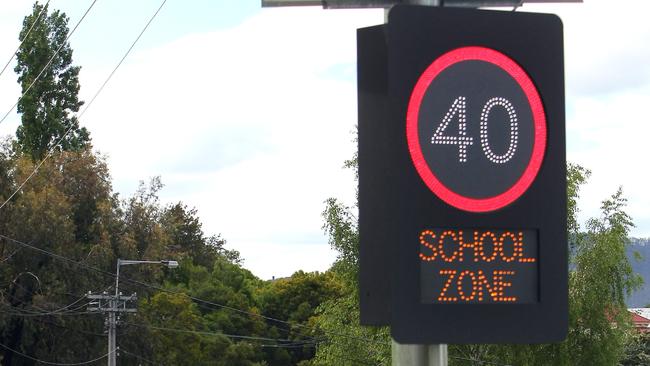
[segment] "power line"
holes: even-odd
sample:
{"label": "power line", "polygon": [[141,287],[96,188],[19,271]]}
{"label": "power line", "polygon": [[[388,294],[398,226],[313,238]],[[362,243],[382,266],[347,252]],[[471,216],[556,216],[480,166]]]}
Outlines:
{"label": "power line", "polygon": [[[54,310],[48,310],[32,304],[30,304],[41,312],[29,311],[30,314],[43,315],[67,315],[73,313],[78,313],[82,314],[88,313],[87,311],[79,312],[80,309],[84,308],[90,304],[90,302],[82,304],[73,309],[69,309],[74,305],[78,303],[87,298],[87,295],[85,294],[81,296],[69,293],[63,293],[52,291],[51,292],[61,295],[73,296],[77,299],[73,302]],[[21,288],[25,291],[27,291],[33,295],[35,295],[34,292],[16,282],[12,284]],[[15,296],[7,293],[7,295],[21,302],[21,300]],[[112,287],[112,285],[107,287],[102,291],[106,291]]]}
{"label": "power line", "polygon": [[[165,4],[167,0],[163,0],[160,5],[155,12],[150,18],[144,27],[115,67],[101,86],[97,91],[93,97],[80,114],[79,119],[83,116],[90,106],[101,92],[117,70],[129,54],[144,33],[152,22],[156,17],[162,8]],[[70,130],[69,128],[64,135],[65,136]]]}
{"label": "power line", "polygon": [[58,328],[61,328],[69,330],[78,333],[99,337],[106,338],[107,336],[106,334],[102,334],[85,330],[81,329],[76,329],[72,328],[50,321],[41,318],[37,318],[31,317],[33,318],[28,318],[25,320],[35,321],[46,324],[49,324]]}
{"label": "power line", "polygon": [[[75,310],[86,306],[88,304],[83,304],[74,309],[69,309],[74,305],[80,302],[86,298],[85,296],[80,298],[69,304],[54,310],[49,311],[45,309],[33,306],[42,311],[33,311],[26,309],[22,309],[24,314],[31,315],[50,315],[65,314],[76,311]],[[14,295],[7,294],[9,296],[17,300],[21,300]],[[15,307],[11,306],[10,307],[16,310],[21,310]]]}
{"label": "power line", "polygon": [[89,12],[94,6],[97,1],[98,0],[94,0],[71,31],[52,56],[37,76],[27,88],[23,92],[19,98],[11,107],[6,113],[0,120],[0,123],[2,123],[19,103],[40,78],[46,70],[52,63],[61,50],[65,45]]}
{"label": "power line", "polygon": [[44,11],[46,10],[50,0],[47,0],[47,1],[43,7],[27,32],[21,41],[19,45],[13,53],[3,68],[0,72],[0,76],[2,75],[18,52],[25,41],[39,20]]}
{"label": "power line", "polygon": [[98,273],[110,276],[115,277],[115,274],[97,268],[86,264],[82,262],[78,262],[66,257],[32,245],[10,237],[0,234],[0,238],[4,239],[19,245],[33,250],[57,259],[70,263],[74,265],[80,266]]}
{"label": "power line", "polygon": [[[158,8],[149,20],[115,67],[97,91],[89,103],[84,107],[83,111],[79,114],[78,119],[82,117],[104,88],[136,44],[163,7],[167,0],[163,0]],[[52,154],[56,148],[71,131],[75,125],[72,123],[61,137],[48,151],[45,157],[41,160],[30,174],[19,186],[0,206],[0,210],[8,203],[39,170],[44,163]],[[0,121],[0,124],[11,111],[11,109]],[[12,108],[12,110],[19,103],[17,102]],[[93,5],[96,0],[94,0]]]}
{"label": "power line", "polygon": [[120,345],[118,348],[119,348],[119,351],[131,356],[132,356],[140,360],[150,364],[156,365],[156,363],[147,359],[143,357],[128,351],[125,349]]}
{"label": "power line", "polygon": [[[2,312],[3,315],[23,317],[32,317],[55,316],[71,316],[76,315],[97,314],[89,311],[75,311],[56,313],[45,313],[31,312],[27,312],[13,311],[10,310]],[[12,308],[12,307],[4,305],[7,307]]]}
{"label": "power line", "polygon": [[[209,306],[213,311],[215,307],[226,309],[236,313],[243,314],[297,327],[314,330],[315,328],[300,324],[293,323],[255,313],[250,312],[225,305],[209,301],[194,297],[182,292],[167,289],[154,285],[125,277],[122,277],[122,281],[168,293],[180,295],[184,295],[196,302],[200,306]],[[78,262],[66,257],[9,237],[4,235],[0,234],[0,238],[10,241],[14,243],[52,257],[87,269],[110,277],[115,278],[115,274],[97,268],[86,264],[82,262]],[[332,335],[343,337],[360,341],[381,344],[391,344],[388,342],[381,341],[337,332],[321,330],[325,333]]]}
{"label": "power line", "polygon": [[18,351],[7,346],[1,343],[0,342],[0,347],[4,348],[10,351],[23,357],[42,364],[57,366],[75,366],[91,364],[107,357],[111,352],[104,355],[95,359],[87,361],[75,363],[63,363],[51,362],[38,359]]}
{"label": "power line", "polygon": [[229,338],[235,339],[256,340],[262,341],[285,342],[295,342],[294,340],[263,337],[252,336],[238,335],[229,334],[220,332],[216,332],[193,330],[172,328],[149,325],[140,324],[128,322],[124,322],[124,324],[144,328],[155,330],[168,331],[172,332],[194,334],[208,336],[223,336]]}
{"label": "power line", "polygon": [[19,248],[6,257],[0,260],[0,263],[3,263],[9,260],[10,259],[22,249],[23,248]]}
{"label": "power line", "polygon": [[287,344],[262,344],[258,345],[259,347],[264,348],[295,348],[312,347],[316,347],[320,344],[327,343],[324,341],[322,342],[298,342]]}

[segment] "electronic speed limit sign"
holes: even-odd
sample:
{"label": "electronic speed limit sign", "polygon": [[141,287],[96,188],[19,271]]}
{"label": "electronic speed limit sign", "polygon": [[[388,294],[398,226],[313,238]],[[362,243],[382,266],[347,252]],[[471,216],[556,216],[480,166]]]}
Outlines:
{"label": "electronic speed limit sign", "polygon": [[432,192],[445,202],[461,210],[476,212],[489,212],[505,207],[521,196],[533,182],[541,166],[546,146],[546,120],[543,106],[538,92],[533,82],[523,69],[513,60],[499,51],[483,47],[462,47],[445,53],[429,65],[417,82],[409,100],[406,123],[407,141],[412,160],[420,176]]}
{"label": "electronic speed limit sign", "polygon": [[359,176],[360,298],[362,324],[390,324],[393,338],[401,343],[534,343],[558,341],[565,337],[568,321],[565,134],[562,23],[554,15],[408,6],[396,6],[390,11],[388,25],[359,30]]}

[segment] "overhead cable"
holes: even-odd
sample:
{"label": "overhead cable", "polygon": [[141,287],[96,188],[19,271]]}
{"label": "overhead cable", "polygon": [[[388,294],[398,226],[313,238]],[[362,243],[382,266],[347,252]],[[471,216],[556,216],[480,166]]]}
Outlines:
{"label": "overhead cable", "polygon": [[102,356],[88,361],[73,363],[63,363],[53,362],[42,360],[36,358],[23,353],[19,351],[9,347],[1,343],[0,342],[0,347],[12,352],[23,357],[36,362],[48,365],[59,366],[74,366],[85,365],[90,364],[96,362],[105,358],[113,352],[106,353]]}
{"label": "overhead cable", "polygon": [[249,336],[229,334],[220,332],[215,332],[194,330],[182,329],[140,324],[130,322],[126,322],[123,324],[155,330],[166,331],[181,333],[187,333],[192,334],[214,336],[223,336],[228,338],[237,339],[267,341],[290,342],[294,342],[296,340],[271,338],[265,337]]}
{"label": "overhead cable", "polygon": [[138,359],[138,360],[146,362],[146,363],[155,365],[158,364],[145,358],[141,356],[131,352],[125,349],[120,345],[119,347],[119,351],[122,353],[132,356]]}

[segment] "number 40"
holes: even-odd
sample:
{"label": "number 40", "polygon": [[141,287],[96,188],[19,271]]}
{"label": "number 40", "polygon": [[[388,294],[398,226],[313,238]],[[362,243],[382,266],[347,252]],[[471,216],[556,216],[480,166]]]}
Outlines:
{"label": "number 40", "polygon": [[[503,164],[508,162],[514,155],[517,149],[518,137],[518,125],[517,116],[514,107],[507,99],[500,97],[495,97],[488,100],[483,107],[480,119],[480,136],[481,148],[488,160],[497,164]],[[454,101],[435,131],[431,139],[431,144],[458,145],[458,150],[459,162],[463,163],[467,161],[467,146],[472,145],[474,141],[473,137],[467,135],[466,125],[467,121],[466,100],[465,96],[459,96]],[[488,119],[491,111],[494,106],[499,106],[505,109],[508,115],[510,124],[510,139],[508,149],[504,154],[498,155],[493,152],[489,144],[488,135]],[[458,122],[458,136],[453,136],[443,135],[449,124],[456,115]]]}

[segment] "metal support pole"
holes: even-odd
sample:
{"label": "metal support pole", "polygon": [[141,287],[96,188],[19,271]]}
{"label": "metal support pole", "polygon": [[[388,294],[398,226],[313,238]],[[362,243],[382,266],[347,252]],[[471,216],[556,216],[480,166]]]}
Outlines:
{"label": "metal support pole", "polygon": [[119,277],[120,271],[121,259],[117,259],[116,269],[115,292],[115,296],[110,302],[110,308],[108,316],[109,320],[108,330],[108,366],[116,366],[116,359],[117,355],[116,348],[116,317],[119,298]]}
{"label": "metal support pole", "polygon": [[392,366],[448,366],[448,353],[446,344],[426,345],[422,345],[400,344],[393,340],[391,349],[392,359]]}

